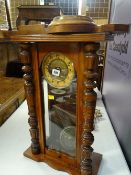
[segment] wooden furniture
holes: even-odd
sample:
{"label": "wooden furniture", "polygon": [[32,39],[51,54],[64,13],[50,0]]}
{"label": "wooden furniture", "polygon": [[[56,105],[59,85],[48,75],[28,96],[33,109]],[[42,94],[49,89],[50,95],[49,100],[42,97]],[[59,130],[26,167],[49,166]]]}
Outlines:
{"label": "wooden furniture", "polygon": [[[17,51],[17,47],[15,44],[9,43],[0,43],[0,85],[0,127],[10,116],[20,105],[24,100],[25,98],[24,86],[23,85],[24,82],[22,77],[23,73],[21,70],[22,65],[18,60],[16,61],[17,57],[18,59]],[[18,77],[20,78],[15,78]]]}
{"label": "wooden furniture", "polygon": [[[98,171],[102,155],[93,152],[92,144],[94,140],[94,137],[92,133],[94,126],[94,115],[97,95],[93,89],[96,87],[98,59],[97,51],[99,50],[100,43],[109,40],[113,40],[111,33],[120,32],[128,32],[128,25],[110,25],[98,27],[91,22],[91,28],[94,33],[91,33],[90,26],[88,24],[87,33],[85,34],[80,34],[87,32],[79,25],[78,29],[73,32],[78,34],[71,34],[72,30],[69,24],[65,28],[63,23],[61,28],[58,24],[57,33],[66,33],[66,35],[45,34],[31,34],[22,34],[22,31],[14,34],[8,33],[4,34],[6,41],[15,42],[19,42],[21,50],[20,55],[21,59],[25,66],[23,66],[26,96],[29,110],[29,120],[31,139],[31,145],[24,153],[25,156],[37,161],[44,161],[54,168],[60,170],[65,171],[73,175],[96,175]],[[54,31],[52,27],[47,32],[56,33],[56,26]],[[77,23],[73,25],[77,28]],[[1,39],[2,42],[5,38]]]}
{"label": "wooden furniture", "polygon": [[6,77],[0,77],[0,83],[1,81],[0,90],[0,127],[10,116],[20,105],[24,100],[25,99],[25,95],[23,83],[23,79],[22,78]]}
{"label": "wooden furniture", "polygon": [[29,22],[33,20],[36,21],[42,21],[46,23],[47,24],[49,24],[55,16],[59,16],[62,12],[62,11],[59,7],[55,6],[51,6],[37,5],[22,5],[18,7],[19,12],[16,22],[17,29],[18,27],[21,23],[23,20],[25,25],[29,24]]}

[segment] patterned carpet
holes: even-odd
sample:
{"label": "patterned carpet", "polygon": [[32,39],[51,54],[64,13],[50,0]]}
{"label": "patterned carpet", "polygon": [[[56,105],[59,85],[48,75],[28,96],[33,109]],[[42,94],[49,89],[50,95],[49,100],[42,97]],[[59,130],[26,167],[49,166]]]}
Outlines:
{"label": "patterned carpet", "polygon": [[23,79],[22,78],[4,77],[0,77],[0,83],[1,81],[0,86],[0,124],[1,126],[11,114],[15,111],[25,98],[24,87]]}

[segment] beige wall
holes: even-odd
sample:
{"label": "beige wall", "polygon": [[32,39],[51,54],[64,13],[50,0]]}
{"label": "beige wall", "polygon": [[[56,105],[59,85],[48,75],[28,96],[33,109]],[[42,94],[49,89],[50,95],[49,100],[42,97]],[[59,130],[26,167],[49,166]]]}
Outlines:
{"label": "beige wall", "polygon": [[109,23],[108,22],[108,18],[103,19],[105,18],[101,19],[94,19],[94,21],[97,25],[101,25]]}
{"label": "beige wall", "polygon": [[5,4],[4,0],[0,0],[0,28],[5,28],[5,25],[7,27],[6,17]]}
{"label": "beige wall", "polygon": [[90,16],[95,21],[97,25],[107,24],[108,22],[109,10],[110,4],[110,0],[82,0],[82,9],[81,14],[83,15]]}

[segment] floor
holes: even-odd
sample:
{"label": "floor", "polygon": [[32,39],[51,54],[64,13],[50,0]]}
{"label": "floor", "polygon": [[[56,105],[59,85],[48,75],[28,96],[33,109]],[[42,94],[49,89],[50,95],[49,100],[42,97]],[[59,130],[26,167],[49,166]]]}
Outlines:
{"label": "floor", "polygon": [[[23,156],[23,152],[30,146],[30,139],[28,121],[28,113],[26,100],[0,128],[0,175],[11,175],[9,174],[18,175],[67,175],[67,173],[54,170],[44,163],[39,163],[29,159]],[[101,119],[95,121],[95,131],[93,132],[95,137],[95,141],[93,145],[94,151],[103,154],[103,159],[99,171],[98,175],[130,175],[130,173],[116,137],[113,130],[107,114],[103,105],[100,94],[98,94],[97,109],[100,109],[103,115]]]}

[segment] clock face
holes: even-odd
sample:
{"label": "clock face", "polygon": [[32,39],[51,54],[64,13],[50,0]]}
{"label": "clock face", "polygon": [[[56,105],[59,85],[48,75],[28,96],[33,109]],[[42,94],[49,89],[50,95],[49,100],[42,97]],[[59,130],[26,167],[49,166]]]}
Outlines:
{"label": "clock face", "polygon": [[59,52],[50,52],[45,58],[43,62],[42,63],[42,71],[45,79],[48,83],[50,85],[55,88],[57,88],[59,89],[68,87],[71,83],[74,77],[74,68],[73,63],[68,57],[63,54]]}

